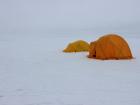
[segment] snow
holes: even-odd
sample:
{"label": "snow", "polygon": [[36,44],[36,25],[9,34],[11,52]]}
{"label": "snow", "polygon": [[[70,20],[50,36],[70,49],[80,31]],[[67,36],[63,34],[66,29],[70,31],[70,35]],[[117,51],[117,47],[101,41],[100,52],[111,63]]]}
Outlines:
{"label": "snow", "polygon": [[78,53],[63,53],[62,50],[66,47],[69,42],[79,39],[85,40],[89,42],[96,39],[98,37],[88,36],[78,36],[58,37],[58,35],[53,35],[49,37],[46,35],[1,35],[0,38],[0,105],[140,105],[140,56],[139,52],[140,38],[133,37],[129,37],[125,36],[125,38],[128,42],[132,50],[135,59],[131,60],[109,60],[105,61],[92,59],[87,58],[88,52]]}

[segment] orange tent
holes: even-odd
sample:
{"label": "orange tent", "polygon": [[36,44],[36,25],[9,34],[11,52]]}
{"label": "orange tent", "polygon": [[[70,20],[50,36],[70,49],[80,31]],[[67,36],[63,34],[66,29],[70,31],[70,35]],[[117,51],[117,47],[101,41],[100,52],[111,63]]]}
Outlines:
{"label": "orange tent", "polygon": [[68,46],[62,51],[65,52],[77,52],[88,51],[89,49],[89,44],[86,42],[82,40],[79,40],[68,44]]}
{"label": "orange tent", "polygon": [[101,37],[96,41],[90,43],[89,53],[88,57],[90,58],[103,59],[103,60],[106,59],[131,59],[133,58],[131,52],[131,51],[127,43],[121,36],[114,34],[109,34]]}

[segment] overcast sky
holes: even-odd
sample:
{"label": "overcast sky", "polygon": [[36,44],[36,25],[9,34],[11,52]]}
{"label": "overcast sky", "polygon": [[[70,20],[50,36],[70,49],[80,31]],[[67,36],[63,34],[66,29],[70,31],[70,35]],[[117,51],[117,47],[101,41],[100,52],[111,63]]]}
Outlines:
{"label": "overcast sky", "polygon": [[132,26],[139,25],[140,27],[140,0],[0,0],[0,32],[34,32],[38,31],[39,32],[56,31],[75,30],[90,29],[108,27],[108,28],[113,27],[119,27],[123,26],[124,27]]}

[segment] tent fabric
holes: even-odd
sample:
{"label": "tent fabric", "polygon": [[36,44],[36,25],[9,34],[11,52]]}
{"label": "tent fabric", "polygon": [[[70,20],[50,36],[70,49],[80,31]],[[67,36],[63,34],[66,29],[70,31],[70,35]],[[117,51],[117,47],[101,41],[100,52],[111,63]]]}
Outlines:
{"label": "tent fabric", "polygon": [[62,51],[65,52],[76,52],[89,51],[89,44],[86,42],[82,40],[77,40],[79,41],[75,41],[73,42],[68,44],[68,46]]}
{"label": "tent fabric", "polygon": [[105,35],[101,37],[96,41],[90,43],[89,53],[88,57],[90,58],[103,59],[103,60],[108,59],[131,59],[133,58],[132,55],[131,51],[127,43],[121,36],[114,34],[107,34],[109,35]]}

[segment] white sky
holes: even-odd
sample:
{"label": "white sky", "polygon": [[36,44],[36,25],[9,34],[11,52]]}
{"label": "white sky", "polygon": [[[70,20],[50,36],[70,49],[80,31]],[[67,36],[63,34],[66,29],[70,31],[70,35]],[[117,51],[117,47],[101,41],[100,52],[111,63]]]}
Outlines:
{"label": "white sky", "polygon": [[38,31],[39,32],[55,31],[62,30],[60,31],[69,30],[91,29],[97,28],[106,27],[118,27],[122,26],[127,27],[130,25],[135,27],[135,25],[136,25],[140,26],[140,0],[0,0],[0,32],[34,32]]}

